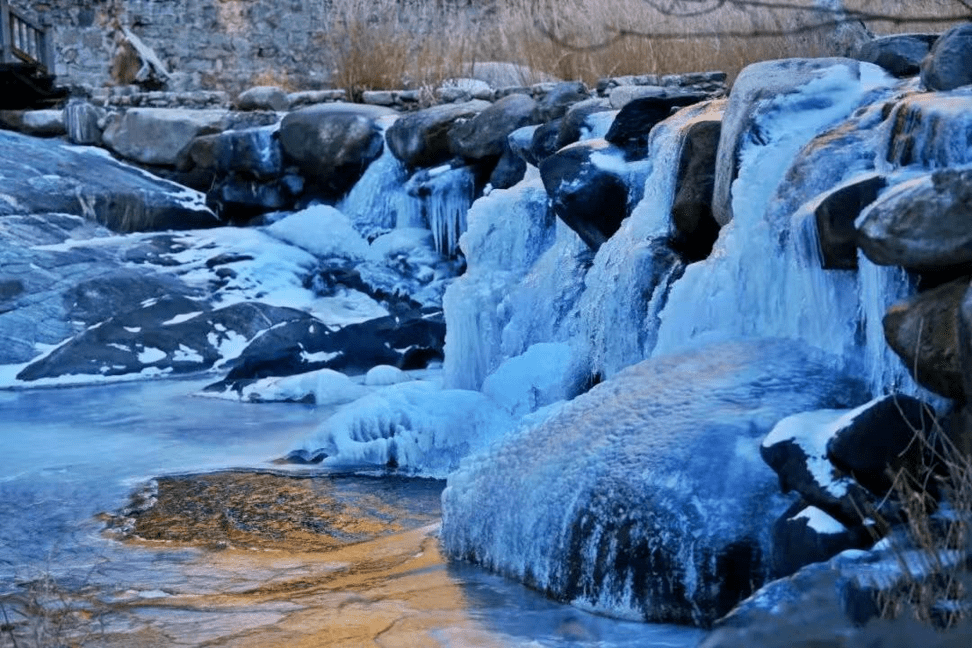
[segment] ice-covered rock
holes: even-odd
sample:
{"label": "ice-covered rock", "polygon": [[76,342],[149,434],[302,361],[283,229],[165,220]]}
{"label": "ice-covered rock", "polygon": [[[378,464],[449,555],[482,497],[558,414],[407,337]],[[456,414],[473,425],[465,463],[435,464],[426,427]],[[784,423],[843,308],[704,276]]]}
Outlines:
{"label": "ice-covered rock", "polygon": [[322,451],[326,456],[324,465],[390,468],[409,474],[442,478],[456,468],[463,457],[484,447],[510,430],[515,421],[503,410],[480,392],[466,390],[442,389],[426,381],[409,381],[383,388],[344,407],[326,421],[314,435],[304,441],[305,448]]}
{"label": "ice-covered rock", "polygon": [[303,249],[320,258],[338,257],[361,261],[373,258],[373,254],[369,245],[352,226],[348,218],[334,207],[323,205],[316,205],[287,216],[264,228],[269,235]]}
{"label": "ice-covered rock", "polygon": [[364,384],[370,386],[387,386],[411,380],[408,374],[397,367],[389,365],[378,365],[369,369],[364,378]]}
{"label": "ice-covered rock", "polygon": [[489,450],[465,460],[443,493],[442,543],[449,557],[472,561],[525,582],[557,598],[607,614],[652,620],[705,624],[721,616],[767,577],[769,570],[769,530],[773,520],[786,508],[772,474],[759,457],[760,438],[782,417],[812,407],[834,405],[859,396],[861,389],[831,372],[832,360],[791,341],[753,341],[704,348],[690,353],[654,358],[632,367],[559,408],[545,422],[508,436]]}
{"label": "ice-covered rock", "polygon": [[481,390],[517,419],[544,406],[563,400],[568,400],[578,394],[580,385],[572,384],[572,378],[575,374],[572,370],[573,355],[567,343],[539,343],[529,347],[523,354],[506,360],[485,379]]}
{"label": "ice-covered rock", "polygon": [[945,93],[916,93],[904,97],[893,106],[889,117],[888,142],[885,146],[887,162],[900,167],[915,165],[933,169],[972,164],[972,148],[968,143],[972,137],[972,93],[967,88]]}
{"label": "ice-covered rock", "polygon": [[848,549],[866,549],[874,543],[874,537],[869,529],[862,525],[850,529],[824,511],[801,500],[797,500],[773,525],[773,545],[772,562],[774,575],[781,578],[793,574],[803,567],[812,563],[823,562]]}

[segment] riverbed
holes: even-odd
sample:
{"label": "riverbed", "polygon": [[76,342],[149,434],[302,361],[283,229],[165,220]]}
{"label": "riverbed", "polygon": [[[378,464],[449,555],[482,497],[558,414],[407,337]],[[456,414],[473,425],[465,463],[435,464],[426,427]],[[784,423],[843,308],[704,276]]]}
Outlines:
{"label": "riverbed", "polygon": [[327,417],[328,409],[296,404],[247,404],[193,396],[205,383],[195,380],[171,380],[84,387],[0,392],[0,613],[0,646],[82,645],[87,646],[528,646],[669,647],[694,645],[701,635],[698,630],[607,619],[550,600],[522,586],[469,565],[446,562],[438,550],[439,496],[445,482],[369,472],[334,472],[276,464]]}

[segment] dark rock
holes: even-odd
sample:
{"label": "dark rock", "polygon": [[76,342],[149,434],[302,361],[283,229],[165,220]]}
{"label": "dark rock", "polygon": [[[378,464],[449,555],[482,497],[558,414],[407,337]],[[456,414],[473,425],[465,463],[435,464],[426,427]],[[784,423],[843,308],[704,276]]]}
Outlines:
{"label": "dark rock", "polygon": [[219,134],[200,137],[195,139],[190,146],[187,156],[195,166],[219,175],[236,174],[245,179],[266,180],[278,178],[282,175],[284,170],[282,150],[276,131],[271,127],[227,131]]}
{"label": "dark rock", "polygon": [[531,155],[530,150],[534,134],[540,126],[536,125],[532,125],[519,128],[511,133],[507,139],[507,143],[511,151],[521,159],[530,164],[535,164]]}
{"label": "dark rock", "polygon": [[497,163],[490,176],[489,180],[489,184],[498,189],[503,189],[511,187],[523,179],[528,164],[507,147]]}
{"label": "dark rock", "polygon": [[549,157],[540,164],[540,171],[544,186],[551,199],[553,209],[557,216],[580,236],[591,249],[596,250],[618,230],[622,221],[628,214],[629,188],[625,179],[612,170],[604,168],[592,161],[592,156],[597,155],[616,158],[618,164],[623,164],[622,152],[603,140],[591,140],[572,145]]}
{"label": "dark rock", "polygon": [[884,333],[889,346],[899,355],[913,377],[921,385],[940,395],[959,400],[964,400],[963,377],[959,346],[959,310],[969,286],[969,278],[964,278],[916,295],[891,307],[883,319]]}
{"label": "dark rock", "polygon": [[712,214],[712,199],[715,176],[715,164],[721,128],[721,119],[724,100],[712,104],[689,124],[683,133],[677,180],[671,215],[674,229],[671,246],[689,262],[701,260],[708,256],[718,236],[719,226]]}
{"label": "dark rock", "polygon": [[551,90],[546,93],[537,106],[537,120],[543,122],[548,122],[563,117],[571,106],[590,97],[590,93],[585,85],[578,81],[557,83]]}
{"label": "dark rock", "polygon": [[585,130],[591,130],[587,119],[594,114],[614,111],[608,99],[600,98],[592,98],[575,104],[570,107],[562,119],[554,151],[558,150],[579,140]]}
{"label": "dark rock", "polygon": [[626,104],[616,116],[605,138],[609,142],[622,148],[628,153],[629,159],[641,159],[646,155],[648,137],[651,130],[656,124],[670,116],[675,108],[691,105],[707,99],[707,95],[690,93],[673,93],[666,96],[653,96],[636,98]]}
{"label": "dark rock", "polygon": [[410,167],[433,167],[446,162],[454,156],[450,148],[449,130],[458,121],[471,119],[490,105],[488,102],[478,100],[456,104],[442,104],[421,110],[402,116],[386,130],[385,136],[388,147],[397,158]]}
{"label": "dark rock", "polygon": [[934,412],[930,406],[902,393],[878,398],[854,410],[841,418],[827,444],[827,457],[837,468],[850,475],[858,482],[881,497],[893,486],[891,476],[902,470],[917,476],[924,447],[916,436],[919,431],[928,438],[932,438],[937,427]]}
{"label": "dark rock", "polygon": [[298,165],[309,186],[325,196],[338,197],[344,194],[361,176],[370,163],[379,157],[384,147],[384,139],[377,121],[382,116],[394,114],[392,110],[373,106],[335,103],[316,105],[287,114],[281,122],[279,137],[285,157]]}
{"label": "dark rock", "polygon": [[538,123],[537,114],[537,104],[529,95],[511,94],[497,101],[474,117],[465,121],[455,123],[449,130],[450,146],[453,153],[468,160],[477,160],[485,158],[500,156],[508,145],[506,141],[509,134],[521,127]]}
{"label": "dark rock", "polygon": [[273,327],[250,344],[235,362],[225,381],[209,386],[208,390],[223,391],[228,388],[238,388],[260,378],[293,375],[326,368],[350,374],[363,373],[375,366],[390,365],[403,369],[424,368],[430,361],[442,358],[445,330],[441,310],[425,309],[349,325],[335,331],[310,318],[298,319]]}
{"label": "dark rock", "polygon": [[279,463],[290,464],[303,465],[320,464],[328,455],[322,450],[316,450],[298,449],[292,451],[280,460]]}
{"label": "dark rock", "polygon": [[522,581],[563,601],[586,601],[592,608],[654,621],[708,625],[767,580],[770,570],[770,526],[789,504],[777,493],[774,477],[755,455],[760,438],[778,417],[860,393],[851,384],[831,374],[822,358],[792,341],[760,341],[709,346],[689,353],[656,357],[631,367],[580,396],[526,433],[508,436],[452,474],[443,495],[442,545],[448,557],[472,561]]}
{"label": "dark rock", "polygon": [[972,58],[972,23],[962,23],[947,30],[934,44],[921,66],[921,81],[924,87],[931,91],[946,91],[972,84],[972,67],[969,62]]}
{"label": "dark rock", "polygon": [[855,56],[859,60],[879,65],[893,75],[900,78],[914,76],[919,73],[921,64],[935,42],[938,38],[938,34],[893,34],[876,38],[863,44]]}
{"label": "dark rock", "polygon": [[25,368],[17,376],[18,380],[29,381],[73,375],[91,375],[106,376],[176,374],[206,370],[225,359],[220,347],[231,338],[251,340],[260,333],[277,325],[296,320],[316,320],[301,311],[269,306],[256,302],[240,303],[214,311],[205,303],[183,297],[163,297],[145,302],[135,310],[112,317],[97,326],[91,327]]}
{"label": "dark rock", "polygon": [[857,254],[857,231],[853,224],[864,208],[874,202],[879,194],[887,185],[887,181],[883,176],[875,174],[844,185],[829,193],[821,200],[814,213],[815,217],[817,235],[821,251],[821,264],[824,269],[856,269],[858,265]]}
{"label": "dark rock", "polygon": [[775,576],[780,577],[791,575],[803,567],[812,563],[823,562],[848,549],[865,549],[874,544],[874,538],[866,527],[860,526],[849,529],[823,511],[806,503],[802,500],[798,500],[773,525],[772,569]]}
{"label": "dark rock", "polygon": [[204,197],[182,186],[119,163],[107,156],[66,146],[56,141],[34,138],[7,131],[0,131],[0,161],[4,170],[4,194],[13,200],[0,201],[0,216],[15,214],[61,213],[86,216],[116,231],[150,231],[212,227],[221,224],[214,213],[205,206]]}
{"label": "dark rock", "polygon": [[933,271],[972,263],[972,173],[972,169],[941,169],[921,178],[904,182],[884,192],[867,211],[858,225],[858,245],[870,260],[880,265],[898,265],[918,271]]}
{"label": "dark rock", "polygon": [[791,93],[798,92],[800,88],[836,66],[845,67],[855,75],[859,74],[860,63],[854,60],[839,58],[821,58],[817,59],[789,59],[760,62],[744,68],[735,81],[725,112],[716,168],[716,176],[713,197],[713,216],[721,226],[732,220],[731,185],[737,176],[740,162],[739,153],[745,141],[759,141],[760,136],[756,122],[765,114],[778,110],[778,104],[774,100]]}
{"label": "dark rock", "polygon": [[[764,440],[760,448],[761,456],[778,475],[780,488],[784,493],[796,491],[807,503],[820,509],[850,528],[858,527],[879,508],[880,500],[831,463],[827,457],[827,444],[834,431],[834,424],[847,412],[836,410],[808,411],[789,417],[779,422]],[[892,512],[888,504],[881,510],[888,518]]]}
{"label": "dark rock", "polygon": [[214,206],[225,219],[236,222],[245,222],[260,214],[294,207],[295,198],[283,183],[277,181],[261,182],[239,177],[234,174],[217,182],[207,196],[208,203]]}
{"label": "dark rock", "polygon": [[528,152],[529,157],[527,161],[537,166],[560,149],[559,143],[561,138],[562,118],[542,125],[537,128],[533,135]]}

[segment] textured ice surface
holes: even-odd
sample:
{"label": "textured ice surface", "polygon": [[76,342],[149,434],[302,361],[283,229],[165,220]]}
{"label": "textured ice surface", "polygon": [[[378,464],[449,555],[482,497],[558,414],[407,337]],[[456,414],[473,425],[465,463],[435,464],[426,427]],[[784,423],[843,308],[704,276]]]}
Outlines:
{"label": "textured ice surface", "polygon": [[532,346],[523,354],[506,360],[484,381],[482,392],[494,400],[512,415],[518,417],[531,413],[543,406],[573,397],[577,392],[577,387],[570,381],[572,357],[570,345],[563,343],[539,343]]}
{"label": "textured ice surface", "polygon": [[274,237],[301,248],[318,257],[338,257],[361,261],[371,257],[372,253],[367,241],[355,230],[347,216],[335,208],[327,205],[316,205],[289,215],[266,227],[266,232]]}
{"label": "textured ice surface", "polygon": [[514,433],[487,451],[468,458],[451,477],[443,495],[444,515],[442,540],[448,555],[480,563],[578,605],[613,615],[684,622],[705,622],[723,613],[766,574],[771,522],[786,509],[775,476],[758,455],[762,437],[784,416],[809,409],[852,404],[842,399],[861,398],[861,389],[832,373],[834,359],[794,341],[755,340],[710,346],[690,353],[653,358],[636,365],[555,410],[540,425]]}
{"label": "textured ice surface", "polygon": [[310,450],[323,449],[328,456],[324,465],[337,466],[355,466],[396,467],[404,473],[442,478],[457,467],[460,459],[471,452],[479,450],[514,427],[514,420],[503,410],[480,392],[451,389],[443,390],[431,382],[411,381],[388,386],[345,406],[327,420],[303,445]]}

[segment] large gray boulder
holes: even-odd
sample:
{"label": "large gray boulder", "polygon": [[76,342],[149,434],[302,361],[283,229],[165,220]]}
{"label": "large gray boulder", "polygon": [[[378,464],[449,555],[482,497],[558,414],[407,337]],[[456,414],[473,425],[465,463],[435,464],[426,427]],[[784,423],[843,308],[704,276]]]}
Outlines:
{"label": "large gray boulder", "polygon": [[731,195],[732,184],[737,176],[740,162],[739,153],[744,144],[751,139],[758,141],[760,136],[756,123],[762,113],[780,109],[774,103],[786,95],[796,93],[807,84],[822,77],[835,67],[845,67],[853,76],[859,76],[861,63],[852,59],[838,58],[822,58],[818,59],[789,59],[756,63],[745,68],[736,79],[726,108],[720,139],[713,199],[713,215],[720,226],[727,224],[733,218]]}
{"label": "large gray boulder", "polygon": [[936,41],[921,67],[921,81],[925,88],[932,91],[946,91],[972,84],[972,23],[963,23],[950,28]]}
{"label": "large gray boulder", "polygon": [[682,355],[656,357],[629,368],[558,409],[535,427],[510,435],[484,453],[468,459],[450,477],[443,495],[442,543],[447,556],[473,562],[522,581],[558,599],[606,613],[662,622],[709,624],[766,581],[769,571],[770,527],[788,504],[778,493],[775,477],[759,457],[760,440],[778,419],[796,412],[862,397],[854,383],[831,373],[828,359],[792,341],[761,340],[713,346]]}
{"label": "large gray boulder", "polygon": [[961,266],[972,262],[972,169],[942,169],[909,181],[903,182],[887,190],[868,208],[862,213],[856,224],[858,246],[870,260],[879,265],[897,265],[916,270],[940,270],[953,266]]}
{"label": "large gray boulder", "polygon": [[864,43],[860,48],[855,57],[862,61],[873,63],[878,65],[897,77],[910,77],[919,73],[922,62],[928,54],[932,46],[938,38],[938,34],[909,33],[911,34],[894,34],[875,38]]}
{"label": "large gray boulder", "polygon": [[229,124],[229,112],[221,109],[195,110],[172,108],[133,108],[111,117],[103,135],[104,142],[108,148],[122,157],[145,165],[177,166],[191,143],[197,136],[222,132]]}
{"label": "large gray boulder", "polygon": [[343,195],[361,176],[370,163],[379,157],[383,149],[384,139],[378,119],[395,114],[393,110],[376,106],[341,103],[314,105],[289,113],[281,122],[279,136],[286,157],[296,163],[313,188],[322,193],[334,196]]}
{"label": "large gray boulder", "polygon": [[959,336],[959,310],[969,286],[969,279],[966,277],[924,292],[891,307],[882,320],[887,343],[901,358],[904,364],[917,382],[928,389],[943,396],[961,401],[965,398]]}
{"label": "large gray boulder", "polygon": [[511,94],[499,100],[471,119],[454,124],[449,132],[452,152],[468,160],[479,160],[502,155],[508,148],[507,137],[518,128],[537,123],[537,102],[527,95]]}
{"label": "large gray boulder", "polygon": [[221,223],[205,203],[204,196],[185,187],[122,164],[101,152],[74,148],[57,141],[34,138],[7,131],[0,131],[0,164],[3,168],[4,180],[0,205],[0,216],[50,213],[54,212],[84,216],[117,231],[150,231],[212,227]]}
{"label": "large gray boulder", "polygon": [[449,130],[457,121],[471,119],[491,105],[485,101],[476,100],[463,103],[445,104],[430,107],[401,117],[387,129],[385,136],[388,147],[397,158],[410,167],[432,167],[446,162],[453,156],[450,146]]}

